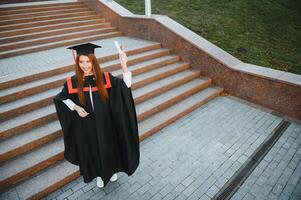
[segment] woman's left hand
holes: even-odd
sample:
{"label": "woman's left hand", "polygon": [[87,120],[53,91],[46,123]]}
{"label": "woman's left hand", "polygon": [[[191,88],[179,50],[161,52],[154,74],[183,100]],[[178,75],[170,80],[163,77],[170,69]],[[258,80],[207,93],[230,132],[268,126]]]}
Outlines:
{"label": "woman's left hand", "polygon": [[123,68],[127,67],[127,63],[128,59],[126,53],[122,50],[123,51],[119,52],[119,57],[121,64],[122,68]]}

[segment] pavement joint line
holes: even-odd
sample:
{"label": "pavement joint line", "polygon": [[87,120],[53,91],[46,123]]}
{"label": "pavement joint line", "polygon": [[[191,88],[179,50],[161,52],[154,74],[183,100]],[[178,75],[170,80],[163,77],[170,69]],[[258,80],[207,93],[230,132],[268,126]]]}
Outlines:
{"label": "pavement joint line", "polygon": [[237,171],[227,182],[212,199],[215,200],[226,200],[231,199],[231,198],[253,171],[278,140],[289,126],[292,123],[283,119],[277,126],[265,140],[253,153]]}

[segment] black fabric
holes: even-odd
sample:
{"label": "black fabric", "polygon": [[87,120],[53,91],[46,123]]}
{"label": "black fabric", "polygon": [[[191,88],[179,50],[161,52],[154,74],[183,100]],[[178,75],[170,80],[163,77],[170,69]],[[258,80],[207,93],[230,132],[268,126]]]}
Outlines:
{"label": "black fabric", "polygon": [[[115,77],[110,73],[109,75],[112,87],[108,88],[109,98],[108,102],[103,103],[98,95],[97,91],[93,92],[94,112],[90,100],[89,92],[84,92],[86,100],[86,106],[80,105],[77,93],[73,94],[68,94],[67,84],[65,81],[62,91],[53,98],[57,114],[59,120],[64,134],[64,142],[65,148],[64,157],[71,163],[79,166],[80,173],[83,177],[85,183],[92,181],[95,177],[100,176],[106,185],[113,174],[117,172],[125,172],[130,176],[135,172],[139,164],[140,157],[139,142],[139,138],[136,111],[131,89],[124,82],[121,78]],[[80,117],[76,111],[72,111],[61,101],[69,98],[76,104],[81,106],[90,114],[83,118]],[[95,86],[94,75],[85,77],[84,86],[92,85],[91,87]],[[77,82],[75,75],[71,77],[73,88],[76,88]]]}
{"label": "black fabric", "polygon": [[84,43],[86,44],[82,44],[69,47],[66,49],[74,49],[78,55],[79,54],[83,55],[94,54],[95,52],[95,48],[101,48],[101,46],[90,43]]}

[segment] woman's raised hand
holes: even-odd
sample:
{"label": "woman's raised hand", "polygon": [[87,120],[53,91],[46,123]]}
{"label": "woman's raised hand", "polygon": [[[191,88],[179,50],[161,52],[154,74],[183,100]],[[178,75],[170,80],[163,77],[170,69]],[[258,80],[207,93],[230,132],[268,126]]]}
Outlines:
{"label": "woman's raised hand", "polygon": [[86,112],[85,109],[77,105],[75,105],[74,108],[74,110],[76,110],[80,117],[86,117],[89,113]]}
{"label": "woman's raised hand", "polygon": [[126,54],[122,49],[122,45],[121,48],[120,46],[121,50],[119,53],[119,57],[121,64],[122,67],[125,68],[127,67],[127,63],[128,59]]}

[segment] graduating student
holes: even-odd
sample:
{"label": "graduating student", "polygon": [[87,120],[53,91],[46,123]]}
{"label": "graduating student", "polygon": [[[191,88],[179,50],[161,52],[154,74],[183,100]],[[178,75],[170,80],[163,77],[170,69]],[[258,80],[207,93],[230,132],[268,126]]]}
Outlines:
{"label": "graduating student", "polygon": [[78,53],[75,59],[75,75],[66,79],[61,92],[54,97],[56,112],[62,128],[65,148],[64,157],[71,163],[79,166],[80,173],[83,177],[85,184],[91,181],[97,176],[97,187],[104,187],[108,182],[117,180],[117,172],[125,172],[129,176],[133,175],[139,164],[140,155],[139,148],[139,140],[136,111],[131,89],[131,72],[127,70],[126,64],[127,60],[126,54],[122,51],[119,51],[119,57],[123,72],[123,79],[114,76],[109,72],[103,72],[99,65],[94,53],[95,48],[102,47],[89,43],[68,47]]}

